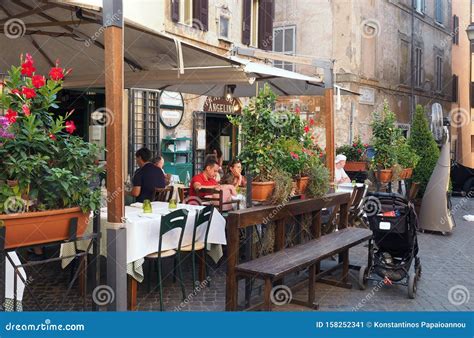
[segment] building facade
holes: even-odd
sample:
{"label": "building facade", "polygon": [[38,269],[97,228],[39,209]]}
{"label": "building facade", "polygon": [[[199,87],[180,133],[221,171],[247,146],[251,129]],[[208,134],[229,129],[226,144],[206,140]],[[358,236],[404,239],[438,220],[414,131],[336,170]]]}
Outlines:
{"label": "building facade", "polygon": [[456,155],[456,160],[462,164],[469,167],[474,167],[474,124],[472,120],[472,98],[470,101],[471,75],[471,56],[470,43],[466,33],[466,29],[471,22],[472,1],[453,1],[453,27],[454,31],[452,56],[453,54],[453,102],[452,107],[453,117],[451,125],[452,134],[453,134],[452,150]]}
{"label": "building facade", "polygon": [[[361,94],[360,96],[344,96],[336,107],[335,119],[336,131],[336,144],[340,145],[351,141],[354,136],[360,135],[365,142],[371,135],[370,127],[371,113],[382,106],[386,99],[397,116],[400,126],[408,130],[414,104],[420,104],[426,107],[428,115],[434,103],[440,103],[446,116],[451,109],[451,93],[452,5],[450,0],[299,0],[276,0],[273,49],[278,52],[334,60],[334,70],[337,84]],[[315,74],[315,69],[309,66],[276,63],[275,65],[307,74]]]}

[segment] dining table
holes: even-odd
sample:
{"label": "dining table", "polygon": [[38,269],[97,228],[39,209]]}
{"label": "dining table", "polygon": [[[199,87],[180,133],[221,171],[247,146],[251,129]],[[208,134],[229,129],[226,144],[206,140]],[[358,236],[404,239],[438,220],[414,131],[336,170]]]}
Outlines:
{"label": "dining table", "polygon": [[[142,203],[135,203],[129,206],[125,206],[125,216],[122,223],[127,232],[126,248],[127,274],[140,283],[144,280],[143,262],[146,256],[157,252],[160,233],[161,217],[173,211],[179,209],[185,209],[189,211],[181,246],[191,245],[197,211],[205,207],[204,206],[184,204],[178,204],[176,209],[170,209],[167,202],[152,202],[152,213],[143,213]],[[209,227],[207,254],[217,263],[223,255],[222,245],[226,245],[226,220],[215,208]],[[162,250],[178,249],[180,229],[173,229],[162,236]],[[107,256],[107,232],[103,230],[107,229],[107,208],[101,208],[100,213],[102,228],[102,233],[100,247],[100,255]],[[61,245],[60,256],[64,257],[75,254],[76,250],[74,243],[67,243]],[[204,242],[206,229],[205,225],[198,225],[196,232],[196,240]],[[77,241],[77,249],[86,250],[90,240]],[[62,259],[62,269],[71,263],[72,259]],[[92,219],[87,228],[86,233],[92,232]]]}

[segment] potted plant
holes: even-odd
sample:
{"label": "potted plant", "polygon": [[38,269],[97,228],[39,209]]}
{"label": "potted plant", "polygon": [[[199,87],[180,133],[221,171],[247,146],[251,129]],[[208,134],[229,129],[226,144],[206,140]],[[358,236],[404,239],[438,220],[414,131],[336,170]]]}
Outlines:
{"label": "potted plant", "polygon": [[395,126],[396,116],[390,109],[386,101],[381,112],[375,111],[373,114],[373,118],[371,123],[372,131],[372,143],[375,150],[375,155],[371,162],[371,168],[375,173],[377,180],[383,183],[387,183],[391,181],[394,176],[393,170],[398,167],[397,152],[397,140],[399,140],[401,136],[401,130]]}
{"label": "potted plant", "polygon": [[413,171],[413,181],[420,182],[419,197],[422,197],[439,157],[439,149],[431,131],[429,125],[424,109],[421,105],[417,105],[413,120],[410,137],[409,137],[408,142],[411,147],[419,157],[419,160]]}
{"label": "potted plant", "polygon": [[337,148],[336,153],[339,154],[344,154],[347,158],[346,164],[344,168],[347,171],[353,172],[362,171],[367,171],[368,167],[367,156],[367,149],[369,145],[362,142],[359,135],[357,136],[354,141],[351,145],[344,145]]}
{"label": "potted plant", "polygon": [[397,153],[397,158],[398,162],[402,169],[402,171],[399,176],[400,179],[407,179],[411,178],[413,172],[413,168],[416,166],[419,161],[419,157],[411,147],[405,138],[401,137],[398,141],[396,149]]}
{"label": "potted plant", "polygon": [[85,142],[79,137],[72,135],[76,128],[73,121],[68,120],[72,112],[59,116],[52,113],[50,108],[58,108],[56,103],[57,93],[61,90],[63,79],[69,72],[57,64],[50,70],[48,79],[41,75],[35,74],[34,58],[27,54],[21,65],[12,67],[4,84],[4,92],[1,96],[0,105],[7,113],[0,123],[0,171],[11,184],[2,184],[0,191],[0,219],[6,226],[6,248],[26,246],[67,239],[69,235],[69,223],[71,218],[78,218],[77,235],[82,235],[87,227],[90,211],[100,207],[100,191],[91,187],[91,182],[97,178],[102,169],[96,165],[98,149],[95,145]]}

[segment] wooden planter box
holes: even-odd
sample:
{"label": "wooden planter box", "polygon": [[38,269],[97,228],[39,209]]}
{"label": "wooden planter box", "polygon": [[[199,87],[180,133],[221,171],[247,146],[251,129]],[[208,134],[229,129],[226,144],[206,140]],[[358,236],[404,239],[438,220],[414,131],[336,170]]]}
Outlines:
{"label": "wooden planter box", "polygon": [[269,181],[267,182],[252,182],[252,200],[257,201],[262,201],[260,202],[267,201],[272,195],[275,184],[275,181]]}
{"label": "wooden planter box", "polygon": [[377,180],[382,183],[387,183],[391,182],[393,174],[393,173],[392,169],[385,169],[381,170],[376,170],[375,173]]}
{"label": "wooden planter box", "polygon": [[361,171],[367,171],[368,169],[368,167],[367,162],[363,161],[357,162],[346,162],[344,169],[346,171],[356,172]]}
{"label": "wooden planter box", "polygon": [[305,176],[305,177],[298,178],[296,181],[296,193],[301,195],[304,194],[308,186],[309,182],[309,177]]}
{"label": "wooden planter box", "polygon": [[4,214],[0,215],[0,220],[3,220],[6,228],[5,249],[22,247],[64,240],[69,239],[69,228],[71,219],[77,217],[78,221],[77,228],[77,236],[79,237],[83,235],[87,227],[89,219],[89,214],[83,213],[79,207],[72,208],[35,212],[11,214]]}

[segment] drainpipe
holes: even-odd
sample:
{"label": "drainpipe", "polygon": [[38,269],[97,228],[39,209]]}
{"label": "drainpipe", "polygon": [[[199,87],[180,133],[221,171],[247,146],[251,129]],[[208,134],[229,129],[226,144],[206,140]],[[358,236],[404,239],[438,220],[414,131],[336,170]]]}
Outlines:
{"label": "drainpipe", "polygon": [[415,53],[414,39],[415,33],[414,34],[415,24],[415,1],[417,0],[413,0],[412,4],[411,13],[411,60],[410,64],[411,70],[411,102],[410,123],[413,121],[413,118],[416,107],[415,100],[415,93],[414,89],[415,85],[415,59],[414,61]]}

